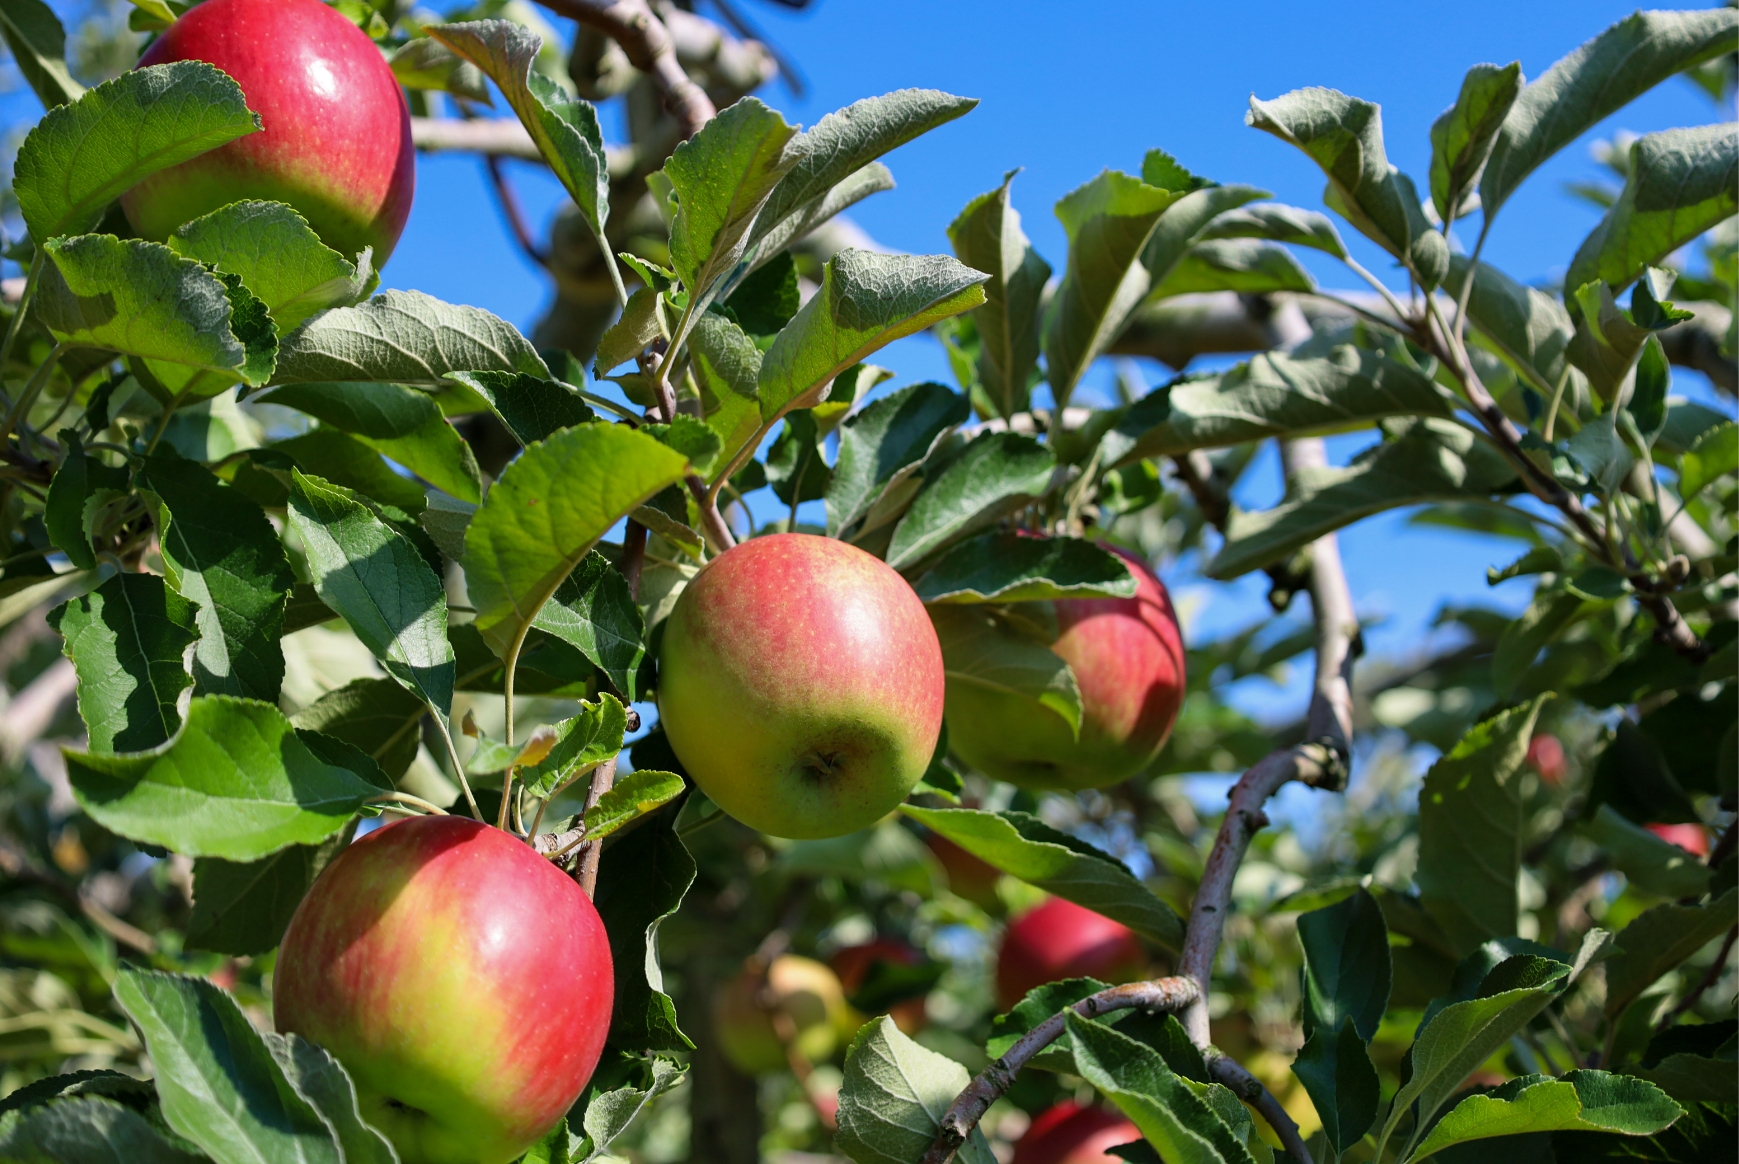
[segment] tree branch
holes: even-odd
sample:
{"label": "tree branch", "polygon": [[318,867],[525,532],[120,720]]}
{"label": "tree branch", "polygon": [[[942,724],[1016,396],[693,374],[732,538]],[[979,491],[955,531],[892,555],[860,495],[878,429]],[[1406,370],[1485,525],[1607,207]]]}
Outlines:
{"label": "tree branch", "polygon": [[1289,1155],[1299,1164],[1315,1164],[1297,1125],[1277,1099],[1256,1077],[1230,1057],[1215,1054],[1207,1057],[1208,1071],[1213,1080],[1227,1087],[1257,1110],[1276,1133]]}
{"label": "tree branch", "polygon": [[[588,899],[594,898],[602,850],[602,840],[589,840],[582,844],[578,859],[577,879]],[[617,759],[613,757],[594,769],[585,804],[585,812],[589,812],[613,786],[617,767]],[[583,829],[584,812],[581,820]]]}
{"label": "tree branch", "polygon": [[[978,1074],[942,1117],[937,1135],[922,1160],[922,1164],[948,1164],[991,1105],[1006,1092],[1028,1061],[1063,1034],[1066,1012],[1060,1012],[1033,1028],[1002,1056]],[[1086,1019],[1119,1010],[1137,1009],[1154,1013],[1173,1012],[1197,999],[1197,983],[1178,976],[1108,988],[1086,998],[1069,1008]]]}
{"label": "tree branch", "polygon": [[691,137],[717,113],[705,91],[687,75],[679,61],[671,34],[644,0],[540,0],[550,10],[601,31],[619,44],[632,65],[650,78],[662,97],[664,106],[681,127],[684,139]]}

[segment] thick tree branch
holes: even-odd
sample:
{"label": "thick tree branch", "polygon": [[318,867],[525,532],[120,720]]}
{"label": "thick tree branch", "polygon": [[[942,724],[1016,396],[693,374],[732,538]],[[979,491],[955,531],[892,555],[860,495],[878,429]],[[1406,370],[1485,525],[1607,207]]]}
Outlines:
{"label": "thick tree branch", "polygon": [[[1065,1028],[1066,1012],[1059,1012],[1024,1035],[1010,1050],[979,1073],[943,1115],[938,1132],[921,1164],[948,1164],[991,1105],[1006,1092],[1026,1063],[1060,1036]],[[1197,999],[1197,984],[1179,976],[1113,987],[1085,998],[1069,1008],[1087,1019],[1120,1010],[1135,1009],[1156,1013],[1173,1012]]]}
{"label": "thick tree branch", "polygon": [[687,75],[679,61],[671,34],[644,0],[540,0],[546,8],[604,33],[619,44],[632,65],[650,78],[662,97],[664,106],[681,127],[684,139],[692,136],[717,113],[705,91]]}

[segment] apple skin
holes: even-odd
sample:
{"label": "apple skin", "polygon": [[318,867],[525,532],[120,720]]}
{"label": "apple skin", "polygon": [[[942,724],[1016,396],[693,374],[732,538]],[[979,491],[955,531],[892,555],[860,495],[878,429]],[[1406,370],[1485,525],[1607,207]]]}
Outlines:
{"label": "apple skin", "polygon": [[1707,832],[1703,825],[1692,823],[1652,823],[1645,826],[1654,835],[1700,858],[1706,858],[1708,854],[1708,841]]}
{"label": "apple skin", "polygon": [[[794,955],[782,955],[774,960],[766,972],[765,986],[771,993],[770,1001],[793,1021],[795,1048],[812,1063],[827,1060],[855,1031],[855,1023],[839,979],[829,967],[817,961]],[[760,1075],[785,1069],[790,1064],[769,1012],[761,999],[762,979],[751,966],[721,987],[714,1001],[714,1025],[721,1051],[730,1063],[745,1074]]]}
{"label": "apple skin", "polygon": [[839,837],[870,826],[902,802],[929,765],[940,732],[944,695],[942,653],[921,601],[899,574],[877,558],[838,540],[803,534],[781,534],[748,540],[709,562],[684,590],[665,625],[659,668],[658,706],[668,740],[689,775],[722,810],[760,832],[795,839]]}
{"label": "apple skin", "polygon": [[[1082,723],[1078,742],[1061,716],[1035,706],[1031,700],[966,681],[950,680],[947,685],[947,716],[950,750],[986,775],[1026,788],[1077,790],[1110,786],[1137,774],[1158,755],[1178,717],[1185,695],[1185,652],[1175,613],[1165,587],[1146,564],[1120,548],[1107,546],[1124,558],[1138,585],[1134,598],[1063,599],[1053,602],[1059,634],[1050,648],[1073,669],[1082,698]],[[955,627],[961,608],[940,607],[934,612],[945,658],[961,631]]]}
{"label": "apple skin", "polygon": [[1147,966],[1147,956],[1133,932],[1122,924],[1061,898],[1054,897],[1010,922],[1001,941],[996,968],[996,991],[999,1009],[1008,1011],[1035,987],[1064,979],[1090,977],[1113,984],[1138,980]]}
{"label": "apple skin", "polygon": [[1143,1139],[1139,1129],[1122,1114],[1097,1107],[1082,1107],[1070,1102],[1064,1102],[1044,1111],[1033,1120],[1028,1130],[1014,1146],[1012,1164],[1122,1164],[1121,1158],[1108,1153],[1111,1147]]}
{"label": "apple skin", "polygon": [[182,224],[240,199],[287,202],[305,217],[325,243],[349,258],[372,246],[374,267],[382,267],[394,248],[411,210],[415,183],[415,161],[408,107],[398,84],[377,46],[348,19],[319,0],[205,0],[176,20],[140,58],[140,67],[197,59],[220,67],[240,85],[249,107],[260,116],[264,129],[150,176],[122,196],[121,205],[131,225],[144,238],[161,241]]}
{"label": "apple skin", "polygon": [[1525,762],[1534,769],[1545,783],[1553,787],[1561,787],[1568,774],[1568,762],[1562,743],[1556,736],[1549,733],[1537,733],[1530,739]]}
{"label": "apple skin", "polygon": [[[863,944],[840,948],[828,961],[837,976],[847,997],[856,994],[868,977],[873,965],[879,961],[901,966],[918,966],[924,959],[922,953],[906,943],[885,938],[876,938]],[[893,1018],[898,1029],[909,1036],[914,1036],[927,1025],[926,1000],[922,995],[895,1002],[886,1012]]]}
{"label": "apple skin", "polygon": [[323,871],[292,917],[274,973],[274,1016],[278,1030],[300,1034],[330,1051],[355,1080],[363,1116],[392,1140],[403,1164],[501,1164],[516,1158],[559,1121],[582,1092],[598,1061],[610,1026],[614,979],[608,939],[598,913],[575,882],[525,844],[502,831],[459,817],[430,815],[393,823],[357,839]]}

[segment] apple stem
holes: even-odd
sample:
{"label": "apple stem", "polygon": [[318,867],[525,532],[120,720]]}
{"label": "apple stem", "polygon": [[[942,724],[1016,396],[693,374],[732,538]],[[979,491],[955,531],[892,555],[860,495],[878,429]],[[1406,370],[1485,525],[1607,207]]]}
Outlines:
{"label": "apple stem", "polygon": [[[589,899],[594,898],[601,858],[602,840],[584,841],[580,854],[577,878],[583,891]],[[585,803],[585,809],[588,813],[614,785],[618,759],[612,757],[594,770]]]}

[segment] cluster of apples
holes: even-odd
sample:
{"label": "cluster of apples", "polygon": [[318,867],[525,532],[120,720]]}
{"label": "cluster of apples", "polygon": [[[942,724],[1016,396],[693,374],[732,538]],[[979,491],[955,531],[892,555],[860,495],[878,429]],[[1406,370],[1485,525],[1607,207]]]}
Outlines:
{"label": "cluster of apples", "polygon": [[[1183,650],[1175,616],[1158,577],[1131,556],[1135,598],[1056,601],[1057,653],[1074,668],[1084,704],[1081,731],[1033,716],[1010,696],[946,675],[948,647],[909,584],[881,560],[837,540],[790,534],[754,539],[712,560],[681,596],[666,628],[660,662],[659,711],[673,747],[698,786],[727,812],[762,832],[790,838],[835,837],[869,826],[899,805],[931,763],[946,708],[953,752],[988,775],[1031,788],[1098,788],[1127,778],[1150,762],[1174,724],[1183,696]],[[353,1075],[365,1116],[390,1137],[405,1164],[494,1164],[518,1157],[565,1114],[590,1080],[610,1028],[614,981],[608,939],[595,908],[575,882],[509,834],[464,819],[425,816],[369,832],[332,862],[296,911],[273,976],[275,1024],[325,1045]],[[369,247],[377,269],[397,245],[412,206],[415,166],[407,101],[376,45],[349,20],[319,0],[205,0],[169,25],[140,59],[140,67],[195,59],[218,66],[238,83],[263,129],[153,176],[125,194],[120,204],[138,236],[160,241],[185,222],[240,199],[283,201],[298,210],[327,244],[351,256]],[[911,947],[880,943],[840,953],[834,968],[787,956],[718,1000],[726,1050],[748,1070],[782,1065],[786,1051],[769,1026],[767,1000],[798,1019],[799,1047],[826,1057],[857,1023],[840,978],[859,982],[875,959],[916,959]],[[997,983],[1004,1004],[1044,981],[1083,974],[1124,979],[1139,971],[1141,949],[1127,929],[1064,901],[1051,901],[1008,927]],[[956,849],[958,890],[989,904],[997,873]],[[900,1023],[914,1030],[924,1019],[921,998],[895,1008]]]}

